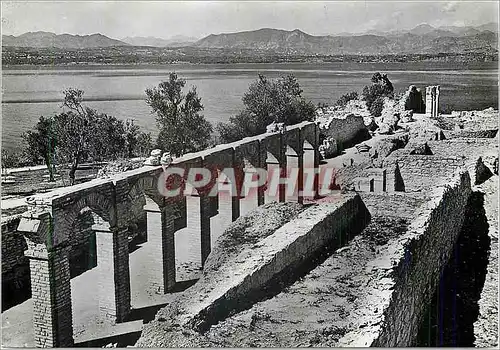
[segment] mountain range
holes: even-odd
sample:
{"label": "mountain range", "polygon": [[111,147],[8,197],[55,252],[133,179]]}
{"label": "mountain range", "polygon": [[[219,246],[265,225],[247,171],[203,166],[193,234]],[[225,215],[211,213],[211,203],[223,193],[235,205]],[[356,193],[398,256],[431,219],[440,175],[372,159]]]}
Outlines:
{"label": "mountain range", "polygon": [[461,27],[457,26],[435,27],[426,24],[422,24],[409,30],[403,31],[379,32],[374,31],[360,34],[343,33],[334,35],[323,35],[317,36],[308,34],[298,29],[291,31],[269,28],[263,28],[258,30],[220,34],[212,34],[199,40],[190,37],[178,36],[167,39],[151,37],[127,37],[120,40],[112,39],[101,34],[84,35],[84,36],[65,34],[58,35],[47,32],[29,32],[16,37],[9,35],[2,35],[2,46],[30,47],[41,48],[53,47],[58,48],[88,48],[122,46],[178,47],[187,46],[204,49],[222,49],[235,50],[248,49],[278,53],[308,55],[320,54],[327,55],[350,54],[398,54],[421,53],[453,53],[478,52],[495,53],[498,49],[498,26],[494,23],[490,23],[475,27]]}
{"label": "mountain range", "polygon": [[43,48],[49,48],[51,47],[60,48],[83,49],[88,48],[107,47],[128,45],[128,44],[118,40],[112,39],[99,33],[90,35],[79,35],[63,34],[59,35],[49,32],[37,31],[39,32],[28,32],[18,36],[6,35],[2,35],[2,46],[28,47]]}
{"label": "mountain range", "polygon": [[168,39],[164,39],[150,36],[146,37],[126,37],[120,40],[123,42],[135,46],[141,46],[164,47],[177,47],[188,46],[198,40],[197,38],[179,35],[177,35]]}
{"label": "mountain range", "polygon": [[203,48],[219,48],[236,50],[245,49],[268,51],[291,54],[302,54],[306,55],[315,54],[331,55],[344,54],[398,54],[421,53],[433,53],[496,52],[498,48],[498,33],[493,31],[474,28],[453,27],[443,28],[435,28],[425,23],[405,32],[397,32],[381,33],[332,35],[314,36],[297,29],[290,31],[268,28],[252,31],[214,35],[210,35],[196,42],[192,46]]}

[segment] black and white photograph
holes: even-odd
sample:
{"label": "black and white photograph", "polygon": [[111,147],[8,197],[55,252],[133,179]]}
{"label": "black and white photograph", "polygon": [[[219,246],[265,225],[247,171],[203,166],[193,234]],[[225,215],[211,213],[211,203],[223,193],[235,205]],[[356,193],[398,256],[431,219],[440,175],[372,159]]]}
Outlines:
{"label": "black and white photograph", "polygon": [[499,348],[499,243],[499,66],[498,61],[499,1],[124,1],[1,1],[1,318],[1,348],[144,348],[451,347]]}

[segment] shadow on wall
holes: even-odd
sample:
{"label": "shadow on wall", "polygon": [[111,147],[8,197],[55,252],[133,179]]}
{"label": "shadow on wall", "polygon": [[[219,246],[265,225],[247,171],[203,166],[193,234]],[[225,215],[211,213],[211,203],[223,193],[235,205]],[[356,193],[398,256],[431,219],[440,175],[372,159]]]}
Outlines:
{"label": "shadow on wall", "polygon": [[474,347],[474,331],[473,324],[477,320],[479,313],[478,301],[484,284],[490,248],[490,239],[488,235],[488,225],[484,207],[484,195],[479,192],[473,192],[469,199],[465,214],[465,221],[451,257],[443,271],[438,285],[430,302],[421,325],[415,346],[420,347],[428,346],[433,347],[451,346],[458,347]]}

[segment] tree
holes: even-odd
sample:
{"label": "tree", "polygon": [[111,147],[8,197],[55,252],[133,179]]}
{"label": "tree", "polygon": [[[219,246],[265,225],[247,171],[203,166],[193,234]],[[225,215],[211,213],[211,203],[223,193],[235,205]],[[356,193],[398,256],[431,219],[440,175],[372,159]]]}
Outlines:
{"label": "tree", "polygon": [[161,82],[158,86],[151,89],[146,89],[147,98],[146,103],[152,108],[152,113],[156,113],[156,120],[159,130],[159,134],[156,142],[158,147],[171,152],[173,155],[180,156],[186,153],[202,150],[209,146],[211,134],[213,130],[212,125],[200,114],[204,108],[194,86],[185,95],[182,91],[186,84],[186,80],[178,78],[177,73],[170,73],[168,81]]}
{"label": "tree", "polygon": [[354,91],[353,92],[347,93],[343,95],[336,101],[335,106],[345,107],[349,101],[358,99],[358,93]]}
{"label": "tree", "polygon": [[366,102],[367,107],[372,115],[376,117],[380,117],[383,107],[383,101],[384,97],[394,98],[394,89],[392,84],[388,78],[386,74],[381,74],[378,72],[371,77],[372,85],[370,86],[365,86],[363,90],[363,97]]}
{"label": "tree", "polygon": [[20,165],[20,154],[16,150],[2,149],[1,154],[1,163],[2,171],[8,168],[11,168],[16,167]]}
{"label": "tree", "polygon": [[232,142],[250,136],[254,136],[266,132],[266,127],[273,122],[291,125],[305,121],[310,121],[314,119],[315,113],[315,106],[310,102],[305,100],[302,96],[302,90],[296,78],[292,75],[285,76],[275,80],[269,79],[259,73],[258,79],[249,86],[249,90],[245,93],[242,99],[245,107],[238,115],[230,118],[229,123],[218,123],[217,130],[223,142]]}
{"label": "tree", "polygon": [[54,128],[54,119],[41,116],[33,131],[26,132],[23,136],[27,144],[26,153],[32,163],[39,164],[41,158],[47,167],[49,174],[49,181],[54,181],[55,165],[55,155],[57,142],[56,141],[57,137]]}
{"label": "tree", "polygon": [[69,178],[71,184],[75,184],[75,175],[78,165],[83,161],[91,160],[93,161],[112,160],[126,155],[126,150],[125,127],[123,121],[119,120],[115,117],[109,116],[105,114],[100,114],[94,109],[82,105],[84,91],[75,89],[69,89],[64,92],[64,100],[63,106],[69,110],[54,116],[54,128],[57,139],[57,152],[58,158],[70,164]]}
{"label": "tree", "polygon": [[138,145],[138,139],[140,134],[140,130],[139,126],[135,125],[133,121],[129,120],[127,120],[124,125],[125,139],[126,151],[126,155],[128,158],[132,158],[135,154],[136,149]]}
{"label": "tree", "polygon": [[149,151],[150,153],[153,148],[153,145],[152,138],[150,133],[140,132],[137,136],[137,140],[136,144],[134,148],[134,154],[138,156],[143,157],[149,155]]}

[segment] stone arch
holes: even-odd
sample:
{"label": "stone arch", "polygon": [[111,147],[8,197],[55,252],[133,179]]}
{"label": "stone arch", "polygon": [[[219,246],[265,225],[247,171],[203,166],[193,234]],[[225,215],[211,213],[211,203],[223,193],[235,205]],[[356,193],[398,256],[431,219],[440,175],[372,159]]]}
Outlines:
{"label": "stone arch", "polygon": [[55,211],[58,214],[54,215],[54,211],[53,209],[54,223],[54,233],[56,240],[56,244],[60,243],[70,238],[69,236],[69,232],[73,224],[83,210],[88,208],[105,221],[109,223],[110,226],[115,226],[116,222],[114,210],[114,205],[113,200],[96,191],[94,191],[77,199],[74,203],[70,205]]}
{"label": "stone arch", "polygon": [[86,207],[81,210],[79,214],[72,223],[70,229],[72,233],[71,239],[70,262],[70,271],[71,279],[97,266],[97,262],[96,237],[94,229],[94,225],[104,223],[104,219],[98,215],[89,207]]}
{"label": "stone arch", "polygon": [[164,205],[164,200],[163,196],[159,193],[158,186],[158,180],[159,176],[155,176],[148,174],[149,175],[138,178],[132,185],[129,190],[127,194],[127,200],[133,202],[138,198],[144,195],[152,200],[160,207]]}

